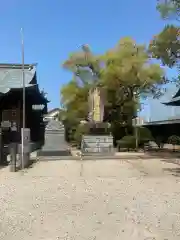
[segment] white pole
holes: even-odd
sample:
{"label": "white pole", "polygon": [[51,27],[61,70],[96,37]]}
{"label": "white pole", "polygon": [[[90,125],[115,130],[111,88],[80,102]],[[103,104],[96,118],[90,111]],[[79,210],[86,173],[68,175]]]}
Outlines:
{"label": "white pole", "polygon": [[147,102],[148,108],[148,122],[151,122],[152,121],[151,116],[151,99],[149,97],[147,100],[148,104]]}
{"label": "white pole", "polygon": [[25,106],[25,80],[24,63],[24,37],[23,30],[21,27],[21,44],[22,60],[22,79],[23,95],[23,103],[22,116],[23,114],[22,119],[22,123],[21,142],[22,140],[21,144],[22,150],[21,148],[22,160],[22,169],[24,169],[24,137],[25,121],[25,109],[26,111]]}
{"label": "white pole", "polygon": [[173,105],[172,107],[172,118],[176,117],[175,116],[175,109]]}
{"label": "white pole", "polygon": [[[138,137],[138,130],[137,121],[138,117],[136,117],[135,120],[134,130],[135,132],[135,138],[136,152],[138,150],[138,146],[139,142]],[[137,94],[134,90],[133,95],[134,104],[136,104],[137,98]],[[137,110],[137,116],[138,114],[138,108]]]}
{"label": "white pole", "polygon": [[[171,106],[171,114],[172,116],[170,117],[174,118],[175,116],[175,107],[173,106]],[[175,95],[172,95],[172,99],[173,97]]]}

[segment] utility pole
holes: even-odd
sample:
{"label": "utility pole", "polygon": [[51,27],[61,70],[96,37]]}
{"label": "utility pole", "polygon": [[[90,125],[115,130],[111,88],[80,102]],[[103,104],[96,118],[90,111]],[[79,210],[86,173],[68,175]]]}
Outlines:
{"label": "utility pole", "polygon": [[22,117],[22,121],[21,138],[21,144],[22,150],[21,148],[22,160],[22,169],[24,169],[24,137],[25,121],[25,115],[26,117],[25,110],[26,112],[25,103],[26,105],[25,98],[26,98],[25,93],[25,79],[24,62],[24,37],[23,30],[21,27],[21,46],[22,62],[22,81],[23,97],[22,95],[23,101]]}
{"label": "utility pole", "polygon": [[[135,138],[136,151],[138,151],[139,141],[138,136],[139,138],[138,133],[138,125],[137,127],[138,123],[137,125],[138,117],[137,115],[136,118],[134,120],[134,124]],[[134,104],[136,104],[137,98],[137,92],[135,91],[133,91],[133,96]]]}
{"label": "utility pole", "polygon": [[175,107],[173,106],[171,107],[172,113],[172,118],[176,117],[175,116]]}

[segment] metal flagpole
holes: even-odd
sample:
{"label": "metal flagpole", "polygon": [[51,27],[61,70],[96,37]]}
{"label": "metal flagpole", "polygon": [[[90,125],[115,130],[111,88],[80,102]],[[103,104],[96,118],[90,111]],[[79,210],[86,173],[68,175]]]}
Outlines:
{"label": "metal flagpole", "polygon": [[[172,118],[176,117],[175,116],[175,108],[176,107],[172,106]],[[174,96],[175,95],[172,95],[172,99]]]}
{"label": "metal flagpole", "polygon": [[24,169],[24,137],[25,121],[25,109],[26,111],[25,106],[25,80],[24,63],[24,37],[23,30],[21,27],[21,45],[22,61],[22,82],[23,94],[22,98],[23,96],[23,102],[22,117],[22,121],[21,138],[21,144],[22,150],[21,148],[22,160],[22,169]]}

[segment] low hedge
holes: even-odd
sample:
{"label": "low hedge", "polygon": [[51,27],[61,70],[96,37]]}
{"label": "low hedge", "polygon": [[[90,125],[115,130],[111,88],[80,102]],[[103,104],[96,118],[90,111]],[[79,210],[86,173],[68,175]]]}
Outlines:
{"label": "low hedge", "polygon": [[118,150],[123,149],[127,149],[129,151],[131,149],[135,149],[136,147],[136,138],[134,136],[128,135],[130,136],[126,136],[122,138],[123,139],[117,141]]}
{"label": "low hedge", "polygon": [[[136,139],[134,135],[129,135],[125,136],[120,140],[117,141],[118,150],[123,149],[127,149],[129,151],[130,149],[134,149],[133,150],[136,148]],[[138,147],[143,146],[144,148],[144,144],[150,141],[152,141],[154,140],[149,129],[148,129],[144,127],[138,127]]]}

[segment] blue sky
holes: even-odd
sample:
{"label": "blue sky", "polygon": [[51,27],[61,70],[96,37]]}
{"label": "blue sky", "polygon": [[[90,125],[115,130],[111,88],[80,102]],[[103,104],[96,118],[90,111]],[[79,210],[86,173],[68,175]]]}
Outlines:
{"label": "blue sky", "polygon": [[[102,53],[116,44],[121,37],[130,36],[135,39],[138,43],[148,43],[152,36],[160,31],[163,27],[165,22],[161,20],[156,8],[156,0],[128,0],[124,1],[116,0],[106,1],[98,0],[91,0],[89,3],[81,0],[56,0],[52,1],[36,0],[27,1],[21,0],[8,0],[1,1],[0,14],[0,28],[1,32],[0,43],[0,62],[7,62],[12,63],[17,62],[21,62],[21,51],[20,28],[24,27],[25,59],[26,63],[38,62],[38,80],[40,87],[45,89],[48,93],[48,97],[51,102],[48,108],[59,107],[60,103],[60,87],[71,79],[71,74],[62,69],[61,64],[67,58],[69,53],[77,49],[83,44],[89,44],[92,49],[95,53]],[[147,109],[145,114],[147,115]]]}

